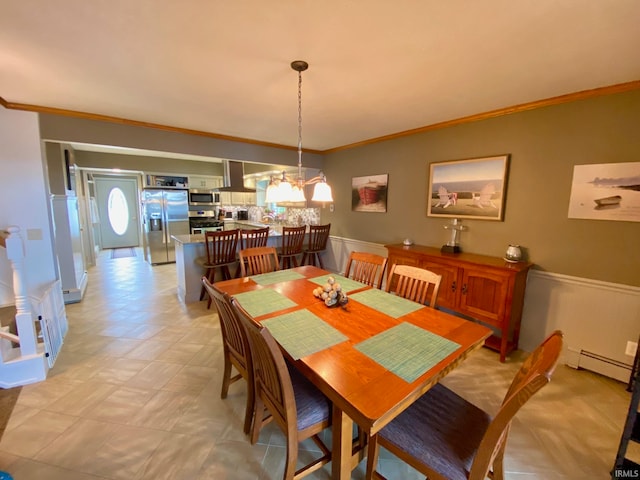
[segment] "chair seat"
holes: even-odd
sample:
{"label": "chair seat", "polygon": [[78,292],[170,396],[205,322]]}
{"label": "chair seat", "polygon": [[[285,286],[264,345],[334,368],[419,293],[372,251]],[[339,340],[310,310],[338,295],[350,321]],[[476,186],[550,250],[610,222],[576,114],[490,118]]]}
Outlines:
{"label": "chair seat", "polygon": [[330,419],[331,413],[331,404],[327,397],[323,394],[301,373],[294,367],[286,363],[290,374],[293,387],[297,411],[297,430],[303,430],[321,422]]}
{"label": "chair seat", "polygon": [[[436,384],[407,409],[380,431],[379,435],[384,443],[389,442],[450,480],[467,480],[469,472],[479,444],[492,419],[490,415],[442,385]],[[451,415],[456,416],[456,421],[452,421]]]}

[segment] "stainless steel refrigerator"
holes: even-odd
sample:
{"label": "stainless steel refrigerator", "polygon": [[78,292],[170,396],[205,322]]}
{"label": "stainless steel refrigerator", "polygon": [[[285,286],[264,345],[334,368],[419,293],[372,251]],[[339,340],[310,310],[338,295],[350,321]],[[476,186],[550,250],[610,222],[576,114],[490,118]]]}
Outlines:
{"label": "stainless steel refrigerator", "polygon": [[175,262],[175,245],[171,235],[189,235],[188,200],[187,190],[171,189],[144,189],[142,195],[143,217],[143,227],[145,238],[145,259],[152,264],[157,264]]}

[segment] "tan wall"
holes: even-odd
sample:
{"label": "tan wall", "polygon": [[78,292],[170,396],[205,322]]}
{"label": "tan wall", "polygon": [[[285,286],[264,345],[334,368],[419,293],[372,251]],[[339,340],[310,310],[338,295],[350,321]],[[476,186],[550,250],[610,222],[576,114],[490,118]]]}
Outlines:
{"label": "tan wall", "polygon": [[[324,170],[334,192],[335,212],[331,213],[328,208],[322,210],[322,222],[332,222],[332,235],[383,243],[397,243],[410,236],[417,244],[441,246],[450,236],[443,228],[449,219],[426,217],[429,163],[509,153],[511,157],[504,221],[464,220],[469,230],[462,233],[460,240],[463,251],[502,256],[510,243],[521,244],[538,269],[575,276],[640,286],[640,223],[630,222],[569,219],[567,215],[574,164],[640,162],[640,90],[559,105],[423,133],[326,155]],[[389,173],[388,213],[351,212],[351,177]]]}
{"label": "tan wall", "polygon": [[[448,219],[426,217],[429,163],[507,153],[511,156],[504,222],[464,220],[469,230],[462,233],[460,241],[464,251],[502,256],[510,243],[520,244],[539,270],[632,285],[640,285],[640,223],[568,219],[567,212],[574,164],[640,162],[640,136],[637,132],[640,121],[640,90],[554,106],[423,133],[321,156],[309,154],[304,157],[305,166],[323,168],[334,191],[335,213],[322,208],[322,222],[332,222],[332,235],[381,243],[396,243],[409,236],[418,244],[439,246],[447,242],[448,234],[443,228]],[[49,115],[40,115],[41,138],[59,141],[72,141],[220,157],[264,163],[296,165],[296,155],[293,151],[124,125]],[[360,213],[351,211],[351,177],[389,173],[388,213]]]}
{"label": "tan wall", "polygon": [[[183,154],[187,154],[236,160],[242,160],[266,164],[287,165],[296,166],[298,158],[296,149],[277,148],[263,145],[231,141],[200,135],[194,135],[158,129],[48,114],[39,114],[41,138],[48,141],[85,143],[99,145],[117,146]],[[305,153],[304,162],[306,167],[321,168],[323,159],[321,154]]]}

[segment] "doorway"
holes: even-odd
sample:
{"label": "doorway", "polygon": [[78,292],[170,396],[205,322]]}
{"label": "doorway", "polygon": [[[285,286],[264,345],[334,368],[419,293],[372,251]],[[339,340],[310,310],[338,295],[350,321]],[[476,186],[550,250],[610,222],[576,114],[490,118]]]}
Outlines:
{"label": "doorway", "polygon": [[136,178],[98,176],[94,174],[94,179],[96,190],[96,202],[98,207],[100,244],[102,249],[108,249],[128,247],[136,247],[140,245],[139,224],[138,189],[138,183]]}

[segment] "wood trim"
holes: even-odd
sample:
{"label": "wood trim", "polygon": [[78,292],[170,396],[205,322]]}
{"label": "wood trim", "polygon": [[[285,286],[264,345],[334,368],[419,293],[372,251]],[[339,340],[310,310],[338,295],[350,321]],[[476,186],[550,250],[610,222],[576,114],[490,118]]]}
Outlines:
{"label": "wood trim", "polygon": [[[324,155],[402,137],[434,130],[511,114],[584,99],[630,91],[640,89],[640,80],[581,91],[503,108],[437,123],[421,127],[324,150],[302,149],[305,152]],[[289,150],[297,150],[297,146],[290,146],[231,136],[165,125],[110,116],[43,106],[9,102],[0,96],[0,104],[6,108],[11,109],[74,117],[141,127],[151,128],[179,133],[199,136]]]}
{"label": "wood trim", "polygon": [[359,142],[325,150],[321,153],[327,154],[367,145],[424,132],[487,119],[534,109],[590,98],[635,90],[640,88],[640,80],[639,80],[572,93],[550,98],[521,104],[472,115],[456,119],[445,121],[422,127],[366,140]]}
{"label": "wood trim", "polygon": [[[134,120],[111,116],[71,110],[35,105],[10,102],[0,97],[0,104],[6,108],[10,109],[57,115],[107,122],[139,127],[151,128],[183,134],[201,136],[218,139],[283,149],[297,151],[297,146],[291,146],[243,138],[190,129]],[[304,152],[318,154],[322,154],[320,150],[303,149]]]}

